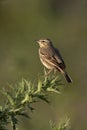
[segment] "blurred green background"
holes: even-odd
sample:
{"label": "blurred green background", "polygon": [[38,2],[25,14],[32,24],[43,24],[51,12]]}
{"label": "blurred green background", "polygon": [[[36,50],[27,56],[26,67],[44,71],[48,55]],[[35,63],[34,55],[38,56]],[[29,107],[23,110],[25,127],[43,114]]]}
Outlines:
{"label": "blurred green background", "polygon": [[[26,78],[30,80],[35,81],[38,75],[43,73],[43,68],[38,57],[38,45],[33,40],[46,37],[52,39],[56,47],[58,47],[62,54],[65,60],[67,66],[67,70],[73,79],[73,83],[70,87],[66,87],[64,91],[61,95],[54,94],[53,93],[51,97],[52,103],[51,105],[44,103],[37,103],[33,106],[37,109],[31,115],[31,119],[29,120],[21,118],[21,121],[19,122],[21,130],[50,130],[49,124],[49,120],[52,120],[58,123],[59,119],[68,113],[71,119],[73,130],[87,130],[87,85],[86,87],[87,79],[87,22],[87,0],[72,0],[74,1],[68,0],[29,0],[0,0],[0,86],[6,86],[7,83],[11,83],[13,84],[18,81],[20,81],[22,77]],[[2,96],[1,99],[2,101]]]}

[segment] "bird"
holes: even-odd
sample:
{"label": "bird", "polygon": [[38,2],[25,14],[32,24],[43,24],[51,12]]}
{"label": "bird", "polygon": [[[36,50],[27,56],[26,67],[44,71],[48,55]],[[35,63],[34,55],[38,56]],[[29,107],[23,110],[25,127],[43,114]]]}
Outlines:
{"label": "bird", "polygon": [[68,74],[66,70],[66,66],[64,61],[61,55],[59,50],[56,48],[54,46],[52,42],[49,38],[43,38],[35,41],[39,44],[39,55],[41,63],[45,66],[44,67],[48,69],[49,70],[48,75],[51,71],[55,70],[54,71],[56,70],[62,73],[69,84],[70,82],[71,84],[72,80]]}

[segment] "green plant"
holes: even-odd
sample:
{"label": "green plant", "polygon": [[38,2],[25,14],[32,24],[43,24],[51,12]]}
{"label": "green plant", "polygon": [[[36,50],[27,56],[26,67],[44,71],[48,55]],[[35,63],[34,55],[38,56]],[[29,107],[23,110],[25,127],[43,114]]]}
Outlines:
{"label": "green plant", "polygon": [[56,124],[51,121],[50,120],[50,125],[52,130],[71,130],[71,128],[70,119],[67,117],[63,118],[58,124],[58,126],[56,126]]}
{"label": "green plant", "polygon": [[[55,77],[54,79],[54,76],[51,76],[47,77],[39,78],[38,82],[36,83],[30,83],[32,82],[25,79],[21,79],[23,80],[14,86],[13,85],[9,85],[9,89],[8,91],[4,89],[0,92],[6,97],[6,100],[3,106],[0,106],[0,130],[6,130],[7,123],[8,124],[10,124],[12,129],[12,130],[16,130],[17,128],[18,120],[18,116],[21,116],[29,118],[29,116],[27,112],[28,108],[31,112],[32,111],[35,109],[32,106],[32,104],[37,102],[38,100],[42,100],[48,103],[50,102],[48,98],[48,93],[51,92],[59,93],[61,92],[60,88],[62,88],[63,84],[61,84],[61,81],[57,78],[59,77]],[[65,130],[64,128],[63,130]]]}

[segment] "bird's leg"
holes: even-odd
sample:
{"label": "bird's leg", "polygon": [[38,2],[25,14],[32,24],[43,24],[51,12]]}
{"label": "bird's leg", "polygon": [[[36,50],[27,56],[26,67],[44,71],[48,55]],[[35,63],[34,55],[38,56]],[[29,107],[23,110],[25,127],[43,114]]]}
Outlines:
{"label": "bird's leg", "polygon": [[55,68],[54,71],[54,75],[56,75],[57,70]]}
{"label": "bird's leg", "polygon": [[49,73],[53,70],[49,70],[48,72],[46,72],[46,68],[44,68],[45,76],[45,83],[48,79],[48,77]]}
{"label": "bird's leg", "polygon": [[45,80],[47,79],[49,74],[54,70],[54,68],[50,69],[47,73],[45,66],[44,68]]}
{"label": "bird's leg", "polygon": [[47,76],[47,72],[45,67],[44,66],[44,70],[45,82],[46,82],[48,78]]}
{"label": "bird's leg", "polygon": [[54,70],[52,69],[51,69],[47,72],[46,72],[45,76],[47,76]]}
{"label": "bird's leg", "polygon": [[46,77],[47,72],[45,66],[44,68],[44,73]]}
{"label": "bird's leg", "polygon": [[45,66],[44,68],[44,72],[45,76],[48,76],[51,72],[53,69],[52,69],[47,72]]}

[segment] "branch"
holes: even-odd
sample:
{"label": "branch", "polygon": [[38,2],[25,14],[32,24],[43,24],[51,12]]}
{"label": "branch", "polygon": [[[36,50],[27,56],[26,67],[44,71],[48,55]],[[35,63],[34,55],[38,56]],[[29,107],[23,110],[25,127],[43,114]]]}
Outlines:
{"label": "branch", "polygon": [[14,86],[10,85],[9,86],[9,91],[4,90],[0,92],[6,97],[6,100],[4,106],[1,106],[0,109],[0,130],[6,130],[7,123],[8,125],[9,123],[12,127],[12,130],[16,130],[17,129],[16,125],[17,127],[18,121],[17,116],[21,116],[29,118],[29,115],[27,113],[27,108],[31,111],[35,110],[34,109],[32,106],[32,103],[34,103],[38,101],[40,100],[38,99],[45,101],[47,103],[49,103],[48,95],[47,94],[51,92],[53,92],[58,94],[62,91],[59,89],[63,87],[63,83],[62,85],[61,82],[58,78],[59,77],[50,76],[48,77],[43,78],[43,77],[38,80],[37,84],[35,83],[30,83],[32,82],[25,79],[22,79],[22,81]]}

